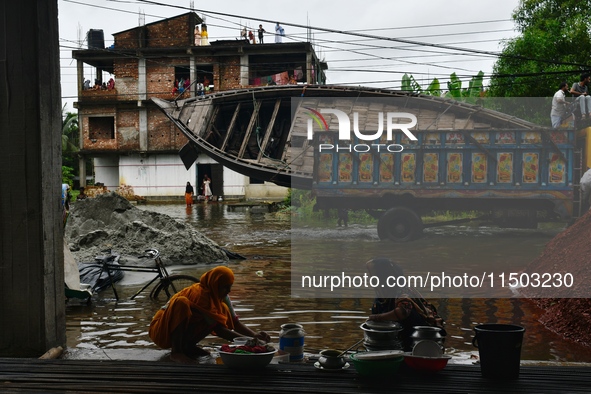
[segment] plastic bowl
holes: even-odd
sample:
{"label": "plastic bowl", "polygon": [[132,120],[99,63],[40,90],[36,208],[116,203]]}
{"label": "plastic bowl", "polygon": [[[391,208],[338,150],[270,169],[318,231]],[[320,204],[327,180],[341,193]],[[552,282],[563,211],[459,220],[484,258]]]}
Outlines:
{"label": "plastic bowl", "polygon": [[248,341],[252,339],[251,337],[237,337],[233,339],[233,344],[236,345],[245,345]]}
{"label": "plastic bowl", "polygon": [[219,351],[219,353],[224,365],[230,368],[241,369],[260,369],[266,367],[272,361],[276,351],[261,353],[253,353],[249,354],[243,353],[231,353]]}
{"label": "plastic bowl", "polygon": [[420,356],[409,354],[404,355],[404,360],[407,365],[413,369],[420,371],[431,372],[436,372],[444,369],[448,362],[452,357],[448,355],[444,355],[437,357]]}
{"label": "plastic bowl", "polygon": [[389,378],[392,374],[397,372],[404,360],[404,355],[394,355],[390,358],[370,359],[359,359],[356,355],[365,355],[371,352],[360,352],[362,353],[352,354],[349,357],[359,375],[368,377],[385,378]]}

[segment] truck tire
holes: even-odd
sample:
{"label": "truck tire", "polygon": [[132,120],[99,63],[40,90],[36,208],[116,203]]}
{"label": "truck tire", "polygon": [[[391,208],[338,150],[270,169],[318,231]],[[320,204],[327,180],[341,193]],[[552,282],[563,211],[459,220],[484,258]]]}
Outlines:
{"label": "truck tire", "polygon": [[422,235],[423,225],[421,218],[411,209],[404,207],[394,207],[385,212],[379,220],[377,228],[379,238],[382,240],[389,240],[395,242],[406,242],[418,238]]}

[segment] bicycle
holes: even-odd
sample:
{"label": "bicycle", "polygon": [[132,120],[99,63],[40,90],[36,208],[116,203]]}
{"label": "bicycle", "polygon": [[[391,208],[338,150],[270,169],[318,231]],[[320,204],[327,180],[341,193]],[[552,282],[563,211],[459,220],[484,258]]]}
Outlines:
{"label": "bicycle", "polygon": [[162,261],[158,250],[152,248],[147,250],[138,258],[149,258],[153,259],[155,263],[155,267],[139,267],[123,266],[110,263],[115,261],[110,249],[105,251],[110,254],[106,256],[98,256],[94,259],[101,264],[101,268],[99,276],[106,271],[110,280],[110,285],[113,290],[116,300],[120,300],[112,279],[112,271],[149,272],[153,272],[157,275],[133,295],[129,298],[133,300],[141,293],[156,281],[160,281],[153,288],[150,294],[150,298],[156,301],[163,302],[167,301],[176,293],[182,289],[200,281],[198,278],[189,275],[179,274],[169,275]]}

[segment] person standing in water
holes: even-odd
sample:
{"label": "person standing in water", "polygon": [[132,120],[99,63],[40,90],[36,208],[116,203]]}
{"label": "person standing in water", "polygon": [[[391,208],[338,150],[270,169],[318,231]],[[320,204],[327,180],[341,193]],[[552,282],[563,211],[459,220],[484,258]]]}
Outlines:
{"label": "person standing in water", "polygon": [[191,207],[192,205],[194,193],[194,189],[190,183],[189,180],[186,185],[185,196],[186,205],[187,207]]}
{"label": "person standing in water", "polygon": [[208,201],[209,201],[212,195],[211,186],[211,179],[207,176],[209,175],[205,174],[203,180],[203,194],[207,202]]}

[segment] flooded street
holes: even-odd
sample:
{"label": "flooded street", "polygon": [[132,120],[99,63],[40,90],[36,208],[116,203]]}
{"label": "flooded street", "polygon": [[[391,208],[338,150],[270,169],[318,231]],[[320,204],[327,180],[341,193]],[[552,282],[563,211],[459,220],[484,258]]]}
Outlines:
{"label": "flooded street", "polygon": [[[256,330],[264,329],[270,333],[277,344],[280,325],[290,322],[303,324],[306,334],[306,352],[315,352],[328,348],[345,349],[364,337],[359,327],[369,314],[372,299],[291,298],[291,254],[292,236],[307,239],[314,247],[321,249],[325,239],[355,238],[355,246],[339,251],[327,250],[323,253],[341,253],[354,254],[361,250],[359,264],[363,263],[379,242],[374,225],[362,225],[351,223],[348,229],[334,227],[334,223],[327,223],[325,227],[292,230],[291,221],[288,215],[269,213],[259,207],[230,209],[229,204],[201,203],[188,210],[183,204],[138,206],[142,209],[163,213],[191,225],[226,249],[245,256],[248,260],[232,260],[229,265],[237,276],[231,295],[241,320]],[[447,299],[431,299],[447,322],[447,347],[449,353],[468,361],[470,355],[478,353],[471,343],[474,325],[482,323],[510,323],[524,326],[526,330],[522,359],[535,360],[591,362],[591,350],[561,339],[536,322],[541,311],[528,302],[517,298],[481,298]],[[128,299],[152,277],[128,272],[124,280],[116,285],[121,299],[117,303],[110,288],[94,296],[90,306],[70,302],[67,307],[67,339],[69,348],[101,349],[156,348],[147,335],[148,327],[152,317],[161,305],[149,300],[150,288],[132,301]],[[393,259],[408,264],[431,258],[448,265],[453,261],[459,264],[477,264],[486,269],[499,271],[515,262],[531,261],[540,254],[545,244],[557,233],[558,229],[540,230],[515,230],[469,227],[441,227],[425,230],[425,237],[413,243],[413,248],[398,248]],[[213,266],[206,265],[170,266],[171,272],[188,274],[198,277]],[[207,337],[207,343],[224,343],[219,338]],[[186,256],[188,263],[192,256]]]}

